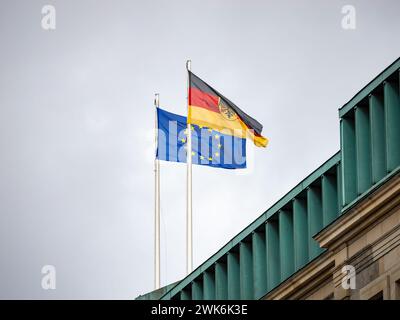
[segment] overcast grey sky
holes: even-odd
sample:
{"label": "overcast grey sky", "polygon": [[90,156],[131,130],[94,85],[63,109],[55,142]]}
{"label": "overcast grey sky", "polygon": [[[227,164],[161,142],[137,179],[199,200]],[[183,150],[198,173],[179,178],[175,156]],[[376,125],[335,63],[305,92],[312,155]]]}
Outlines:
{"label": "overcast grey sky", "polygon": [[[186,59],[192,59],[192,70],[265,126],[263,133],[271,140],[268,149],[254,149],[254,168],[241,173],[198,166],[193,168],[194,264],[198,266],[300,181],[339,149],[339,123],[337,110],[374,77],[399,56],[400,4],[399,0],[369,1],[252,1],[204,0],[200,1],[46,0],[1,0],[0,8],[0,298],[110,298],[129,299],[153,289],[153,164],[151,159],[154,120],[153,97],[159,91],[162,106],[170,111],[184,115],[186,111]],[[162,286],[185,276],[185,164],[161,163],[162,212]],[[42,7],[48,3],[56,8],[56,30],[45,31],[41,25]],[[53,264],[56,268],[56,290],[42,290],[41,267]],[[356,30],[342,29],[342,7],[349,4],[356,8]]]}

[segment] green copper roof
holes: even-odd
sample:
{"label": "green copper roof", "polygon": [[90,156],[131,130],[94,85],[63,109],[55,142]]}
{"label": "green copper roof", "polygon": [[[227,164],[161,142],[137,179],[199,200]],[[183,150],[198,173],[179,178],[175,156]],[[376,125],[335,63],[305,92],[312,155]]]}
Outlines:
{"label": "green copper roof", "polygon": [[396,60],[371,81],[361,90],[349,101],[345,104],[339,109],[339,115],[340,117],[344,116],[347,112],[356,106],[359,102],[365,98],[374,90],[380,85],[390,76],[397,71],[398,72],[400,68],[400,58]]}

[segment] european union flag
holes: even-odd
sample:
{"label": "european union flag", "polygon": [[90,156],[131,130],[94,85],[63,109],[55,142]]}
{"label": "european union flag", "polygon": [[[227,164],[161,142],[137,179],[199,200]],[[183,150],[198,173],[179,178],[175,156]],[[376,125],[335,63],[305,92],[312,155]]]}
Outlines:
{"label": "european union flag", "polygon": [[[218,168],[235,169],[246,168],[246,139],[223,133],[207,128],[192,124],[190,132],[192,141],[192,164],[204,165]],[[187,157],[187,140],[188,134],[187,121],[186,117],[171,113],[157,107],[158,129],[158,144],[156,157],[161,160],[186,163]]]}

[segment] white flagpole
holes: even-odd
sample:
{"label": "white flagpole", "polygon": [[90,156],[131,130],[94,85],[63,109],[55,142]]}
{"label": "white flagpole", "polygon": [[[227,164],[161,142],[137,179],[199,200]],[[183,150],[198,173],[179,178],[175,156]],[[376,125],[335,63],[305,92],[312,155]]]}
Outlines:
{"label": "white flagpole", "polygon": [[[155,289],[160,289],[160,163],[155,154],[154,166],[155,178],[155,225],[154,234],[155,232],[154,245],[155,254],[154,259],[154,283]],[[157,152],[158,138],[158,121],[157,112],[159,105],[159,94],[155,94],[154,104],[155,106],[155,152]]]}
{"label": "white flagpole", "polygon": [[[189,122],[187,125],[187,226],[186,230],[187,250],[187,264],[186,262],[187,270],[187,274],[191,274],[193,267],[193,247],[192,224],[192,155],[191,132],[191,125]],[[187,74],[187,105],[189,109],[189,90],[190,84],[189,71],[191,71],[191,60],[186,61]]]}

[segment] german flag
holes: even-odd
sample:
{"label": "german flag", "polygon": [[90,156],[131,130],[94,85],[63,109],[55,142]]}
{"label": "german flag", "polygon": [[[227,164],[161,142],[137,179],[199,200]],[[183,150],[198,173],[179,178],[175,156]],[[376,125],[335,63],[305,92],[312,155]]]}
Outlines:
{"label": "german flag", "polygon": [[256,146],[262,147],[266,147],[269,140],[261,135],[263,126],[257,121],[244,112],[232,102],[210,86],[194,74],[189,71],[189,98],[188,123],[207,127],[227,134],[227,131],[231,135],[243,138],[249,137],[253,141]]}

